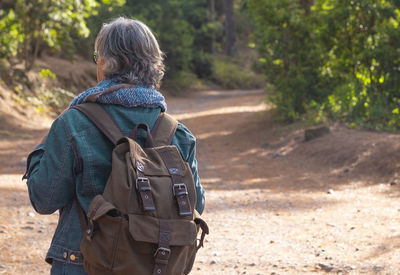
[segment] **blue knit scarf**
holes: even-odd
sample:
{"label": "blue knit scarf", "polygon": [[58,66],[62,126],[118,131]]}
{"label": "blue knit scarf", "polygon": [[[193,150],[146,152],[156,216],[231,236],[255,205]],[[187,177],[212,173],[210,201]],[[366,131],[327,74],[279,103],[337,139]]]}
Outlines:
{"label": "blue knit scarf", "polygon": [[[137,107],[161,108],[162,111],[165,112],[167,108],[164,96],[156,90],[139,84],[137,88],[133,87],[120,89],[116,91],[105,95],[101,95],[97,100],[98,103],[107,104],[112,104],[121,105],[128,108]],[[113,86],[122,83],[116,78],[107,78],[102,81],[95,86],[83,92],[74,98],[69,107],[83,103],[86,97],[92,94],[105,91],[109,88]]]}

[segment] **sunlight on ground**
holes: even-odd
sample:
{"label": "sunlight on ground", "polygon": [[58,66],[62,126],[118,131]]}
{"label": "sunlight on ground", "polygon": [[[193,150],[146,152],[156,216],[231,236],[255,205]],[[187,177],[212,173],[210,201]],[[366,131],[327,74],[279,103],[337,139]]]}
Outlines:
{"label": "sunlight on ground", "polygon": [[265,178],[252,178],[254,179],[249,179],[245,181],[250,184],[255,183],[262,183],[267,182],[271,179]]}
{"label": "sunlight on ground", "polygon": [[223,107],[204,111],[188,113],[179,114],[175,114],[174,116],[177,120],[181,120],[200,117],[205,116],[215,115],[222,114],[243,113],[246,112],[258,112],[263,111],[268,109],[270,107],[265,103],[261,103],[257,105],[247,106],[241,106]]}
{"label": "sunlight on ground", "polygon": [[247,91],[239,90],[212,90],[204,91],[203,94],[206,95],[231,97],[236,96],[242,96],[243,94],[250,95],[264,94],[264,90],[262,89],[259,89],[255,90],[245,90]]}
{"label": "sunlight on ground", "polygon": [[[205,250],[199,252],[199,262],[205,263],[216,262],[215,270],[223,268],[230,271],[221,274],[237,274],[231,266],[232,261],[236,264],[237,268],[243,270],[245,266],[264,267],[264,270],[275,271],[279,268],[279,274],[299,274],[298,270],[300,266],[306,275],[321,271],[317,264],[335,267],[339,270],[347,270],[355,272],[334,272],[345,274],[382,274],[368,271],[388,269],[398,258],[399,254],[396,250],[400,247],[400,237],[398,233],[398,219],[393,219],[400,211],[398,200],[388,200],[386,192],[390,190],[390,185],[384,184],[368,186],[362,181],[352,183],[330,194],[323,192],[317,194],[305,193],[270,192],[263,189],[245,190],[216,190],[208,194],[208,207],[214,210],[206,213],[211,228],[224,235],[234,228],[242,238],[241,242],[226,241],[223,248],[215,244],[218,240],[218,234],[209,235]],[[237,260],[229,255],[240,255],[250,247],[251,253]],[[225,218],[230,215],[237,217],[243,214],[242,219],[232,219],[228,225]],[[260,220],[266,221],[264,226],[260,228]],[[265,251],[274,251],[265,258]],[[251,181],[263,181],[263,178],[255,178]],[[338,206],[341,210],[339,215],[337,211]],[[385,208],[379,207],[383,205],[390,206]],[[378,206],[370,208],[371,204]],[[396,273],[381,273],[385,274],[398,274]],[[263,238],[257,238],[262,234]]]}
{"label": "sunlight on ground", "polygon": [[219,132],[215,131],[217,132],[212,132],[200,134],[199,133],[196,137],[197,140],[210,138],[211,137],[222,136],[226,136],[232,134],[232,131],[217,131]]}
{"label": "sunlight on ground", "polygon": [[221,182],[221,178],[201,178],[202,185],[203,184],[210,184],[217,183]]}

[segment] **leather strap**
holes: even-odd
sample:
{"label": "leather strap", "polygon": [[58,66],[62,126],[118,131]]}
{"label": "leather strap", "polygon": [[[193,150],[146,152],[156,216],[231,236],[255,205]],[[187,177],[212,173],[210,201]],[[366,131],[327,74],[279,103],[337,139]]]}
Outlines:
{"label": "leather strap", "polygon": [[154,125],[151,132],[153,139],[154,147],[156,147],[166,145],[170,145],[175,134],[176,130],[178,126],[178,121],[171,116],[166,113],[162,112],[159,116]]}
{"label": "leather strap", "polygon": [[143,210],[146,211],[154,211],[155,209],[154,202],[152,197],[150,181],[149,180],[144,174],[144,164],[138,161],[137,161],[136,165],[137,169],[136,189],[138,190],[142,204]]}
{"label": "leather strap", "polygon": [[[188,199],[188,194],[186,185],[183,183],[177,183],[179,184],[174,183],[173,186],[173,193],[178,204],[179,210],[179,215],[182,216],[188,216],[192,215],[189,198]],[[180,180],[175,180],[178,181]]]}
{"label": "leather strap", "polygon": [[166,274],[169,258],[171,253],[170,246],[171,235],[170,228],[170,224],[169,220],[160,219],[159,222],[159,241],[157,250],[154,255],[155,260],[155,264],[154,268],[153,275],[162,275]]}
{"label": "leather strap", "polygon": [[99,130],[115,145],[117,144],[118,140],[122,138],[124,135],[122,131],[112,117],[100,104],[92,103],[85,103],[83,104],[76,105],[71,108],[76,109],[83,113],[92,123],[94,123]]}
{"label": "leather strap", "polygon": [[103,195],[96,195],[93,199],[89,207],[87,215],[88,219],[91,220],[95,221],[97,220],[111,211],[114,211],[114,213],[118,213],[120,216],[120,214],[116,207],[111,203],[104,199]]}
{"label": "leather strap", "polygon": [[179,170],[175,165],[175,163],[171,157],[169,150],[161,148],[162,149],[156,149],[161,158],[166,166],[171,177],[173,185],[173,193],[177,201],[180,216],[188,216],[192,215],[192,212],[188,195],[187,188],[183,181],[182,177]]}
{"label": "leather strap", "polygon": [[99,92],[95,93],[90,95],[86,97],[84,101],[87,102],[91,102],[96,103],[98,98],[103,95],[106,95],[120,89],[133,88],[137,88],[137,86],[132,84],[120,84],[113,86],[106,90],[107,91]]}
{"label": "leather strap", "polygon": [[131,132],[129,136],[131,138],[135,140],[137,140],[137,133],[139,128],[146,130],[147,134],[146,140],[145,143],[145,148],[150,148],[154,147],[154,144],[152,136],[149,130],[149,128],[147,124],[141,123],[142,124],[137,124],[133,130]]}

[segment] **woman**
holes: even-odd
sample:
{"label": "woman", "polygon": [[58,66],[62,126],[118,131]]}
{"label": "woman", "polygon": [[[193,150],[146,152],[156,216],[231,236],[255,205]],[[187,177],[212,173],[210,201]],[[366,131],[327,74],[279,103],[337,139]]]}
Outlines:
{"label": "woman", "polygon": [[[86,274],[82,266],[82,256],[79,250],[82,234],[78,216],[76,197],[86,213],[92,199],[103,192],[111,167],[111,154],[113,145],[84,115],[71,107],[55,120],[47,136],[28,157],[26,175],[30,199],[35,210],[42,214],[50,214],[59,209],[60,215],[58,225],[45,260],[52,265],[51,274]],[[97,101],[110,113],[126,136],[137,124],[144,123],[152,128],[160,112],[166,111],[166,104],[163,97],[157,90],[164,74],[163,55],[155,38],[147,26],[140,21],[123,18],[119,18],[103,26],[96,39],[94,60],[97,64],[98,86],[89,89],[77,96],[72,102],[70,107],[83,103],[88,96],[122,83],[135,84],[136,87],[123,88],[99,97]],[[179,124],[172,142],[179,150],[184,160],[189,163],[195,180],[197,195],[197,211],[201,214],[204,208],[204,190],[200,184],[195,156],[195,138],[183,124]],[[142,137],[137,141],[143,146],[144,141]]]}

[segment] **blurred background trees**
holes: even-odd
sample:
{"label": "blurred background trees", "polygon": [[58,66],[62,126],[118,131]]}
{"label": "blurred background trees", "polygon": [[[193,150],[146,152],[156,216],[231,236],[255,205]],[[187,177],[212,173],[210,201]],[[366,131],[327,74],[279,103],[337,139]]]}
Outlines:
{"label": "blurred background trees", "polygon": [[[119,16],[132,17],[143,21],[153,30],[166,56],[167,69],[164,86],[172,90],[185,90],[190,83],[204,87],[203,83],[209,81],[215,82],[224,88],[224,83],[228,83],[237,88],[265,86],[261,75],[256,76],[250,69],[251,63],[245,58],[235,59],[233,52],[235,48],[235,37],[238,30],[235,25],[235,17],[241,17],[239,9],[245,1],[221,0],[151,0],[65,0],[61,1],[41,0],[26,1],[22,0],[3,0],[0,4],[0,58],[4,58],[13,63],[24,64],[25,71],[30,71],[33,67],[38,56],[43,53],[54,54],[66,59],[74,60],[76,55],[91,59],[95,37],[103,24]],[[247,73],[251,80],[241,85],[233,76],[233,81],[226,81],[221,77],[226,77],[220,68],[230,66],[234,74],[239,74],[243,68],[242,59],[246,63]],[[249,29],[239,29],[246,34],[246,40],[250,33]],[[254,50],[248,48],[245,41],[244,47],[255,54]],[[232,58],[225,59],[225,54]]]}
{"label": "blurred background trees", "polygon": [[35,0],[27,1],[21,0],[13,1],[5,0],[0,3],[0,57],[18,57],[24,64],[27,71],[31,70],[37,58],[44,49],[50,49],[62,51],[65,56],[72,56],[76,51],[73,40],[79,37],[87,38],[90,32],[86,25],[85,20],[93,14],[96,6],[95,0],[86,0],[82,2],[73,0],[58,1],[44,0]]}
{"label": "blurred background trees", "polygon": [[[0,62],[0,71],[23,67],[26,72],[48,68],[37,68],[36,61],[43,53],[74,61],[79,56],[89,60],[93,51],[94,40],[103,23],[119,16],[133,17],[143,21],[153,30],[166,56],[167,69],[163,89],[171,91],[182,91],[216,85],[221,88],[265,88],[269,99],[274,103],[278,114],[285,121],[308,119],[318,122],[339,119],[352,125],[375,129],[391,130],[400,128],[400,34],[399,30],[400,0],[173,0],[65,0],[61,1],[41,0],[1,0],[0,5]],[[4,59],[8,62],[6,67],[2,66]]]}
{"label": "blurred background trees", "polygon": [[394,0],[249,0],[250,9],[254,17],[256,27],[254,38],[262,56],[263,69],[270,87],[270,98],[276,105],[281,116],[288,120],[296,120],[307,114],[319,119],[326,117],[345,120],[352,124],[375,129],[400,129],[399,109],[400,99],[400,32],[398,27],[400,19],[400,1]]}

